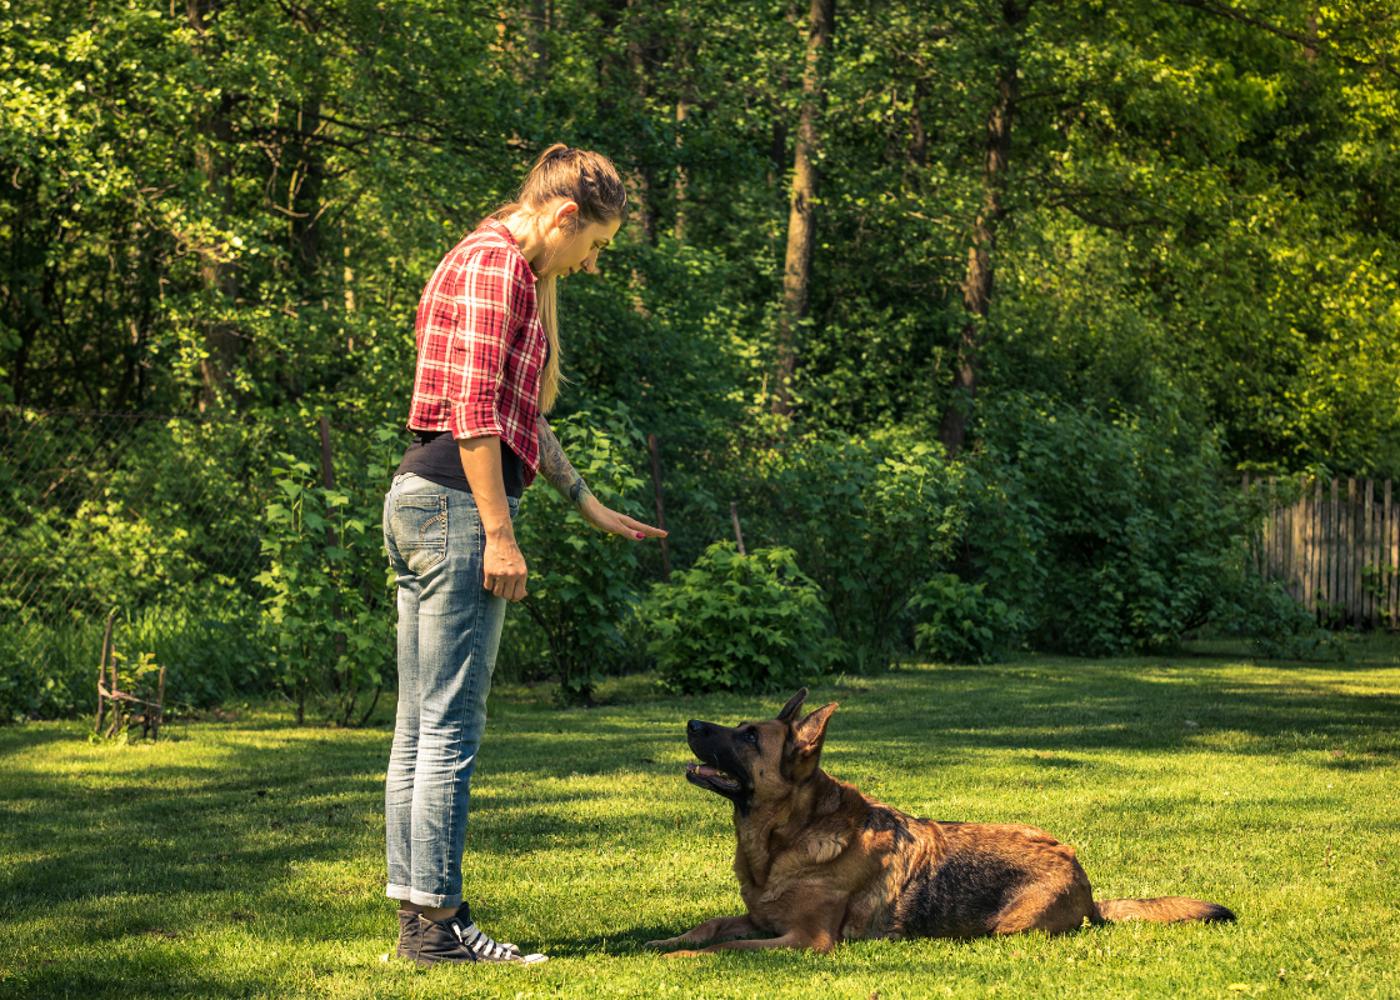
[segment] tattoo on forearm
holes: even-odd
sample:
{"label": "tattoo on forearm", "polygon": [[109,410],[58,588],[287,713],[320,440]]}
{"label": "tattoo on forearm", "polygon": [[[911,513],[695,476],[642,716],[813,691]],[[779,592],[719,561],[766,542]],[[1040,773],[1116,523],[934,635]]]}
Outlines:
{"label": "tattoo on forearm", "polygon": [[560,494],[567,497],[576,505],[582,505],[586,497],[592,495],[586,483],[573,467],[564,454],[556,436],[542,414],[537,423],[540,458],[539,471]]}

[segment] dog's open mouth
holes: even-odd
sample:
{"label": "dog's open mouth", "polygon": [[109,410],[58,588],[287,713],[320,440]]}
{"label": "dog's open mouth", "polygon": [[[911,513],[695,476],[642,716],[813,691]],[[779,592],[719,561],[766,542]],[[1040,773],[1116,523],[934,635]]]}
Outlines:
{"label": "dog's open mouth", "polygon": [[693,783],[719,791],[732,792],[738,792],[741,788],[741,782],[729,774],[716,767],[704,763],[690,762],[686,768],[686,778]]}

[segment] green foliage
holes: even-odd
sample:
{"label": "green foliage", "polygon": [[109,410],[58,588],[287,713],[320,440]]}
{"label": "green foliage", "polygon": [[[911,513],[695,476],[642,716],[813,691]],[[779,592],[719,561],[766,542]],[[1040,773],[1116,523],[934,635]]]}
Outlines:
{"label": "green foliage", "polygon": [[1274,659],[1323,660],[1344,658],[1345,649],[1337,635],[1322,627],[1311,613],[1288,593],[1280,583],[1261,579],[1251,574],[1241,573],[1221,591],[1219,602],[1213,613],[1211,624],[1224,633],[1245,638],[1259,656]]}
{"label": "green foliage", "polygon": [[10,410],[0,413],[7,446],[0,468],[0,528],[6,543],[7,571],[0,594],[0,717],[41,718],[91,712],[106,613],[116,606],[116,648],[150,650],[167,669],[167,701],[173,708],[205,707],[241,691],[260,691],[266,679],[266,655],[256,646],[257,607],[250,595],[257,562],[256,486],[250,480],[271,427],[191,420],[77,419]]}
{"label": "green foliage", "polygon": [[[251,571],[269,509],[270,454],[306,454],[305,413],[348,413],[361,429],[401,423],[412,374],[414,296],[446,248],[513,193],[536,152],[557,139],[609,153],[626,175],[634,209],[596,277],[570,278],[561,291],[561,331],[580,458],[645,511],[636,438],[607,459],[590,453],[583,422],[619,407],[661,442],[673,560],[684,566],[727,531],[734,498],[752,543],[789,546],[822,587],[854,670],[884,664],[915,640],[908,601],[932,574],[951,572],[1022,613],[1007,639],[1083,651],[1162,647],[1210,611],[1241,532],[1205,484],[1222,467],[1400,476],[1400,188],[1393,162],[1400,130],[1395,14],[1389,0],[1265,4],[1243,19],[1210,4],[883,3],[842,9],[820,79],[815,234],[805,316],[794,328],[796,413],[791,424],[769,412],[804,56],[802,12],[760,3],[551,4],[548,18],[410,3],[147,5],[101,1],[86,5],[0,4],[0,242],[0,402],[134,414],[236,413],[236,422],[145,421],[115,460],[81,428],[54,460],[0,459],[0,524],[14,580],[47,579],[43,604],[73,619],[34,630],[18,585],[0,587],[0,647],[20,665],[0,678],[13,713],[80,711],[97,618],[112,604],[155,630],[174,687],[195,699],[268,682],[266,655],[197,644],[209,628],[246,636]],[[541,571],[527,614],[508,617],[505,656],[523,676],[552,668],[581,697],[602,672],[639,665],[628,608],[660,567],[657,550],[599,539],[537,488],[525,497],[526,555]],[[325,597],[379,586],[330,572],[373,568],[372,492],[340,455],[358,555],[339,562],[300,548],[312,534],[279,520],[269,553]],[[934,444],[965,333],[979,342],[979,428],[990,436],[968,465],[943,463]],[[1019,83],[1004,174],[989,180],[985,134],[1007,68]],[[971,233],[987,223],[992,296],[984,316],[965,304]],[[203,518],[180,491],[194,482],[222,516]],[[310,496],[310,512],[326,522],[347,516],[328,496]],[[1017,415],[997,405],[1024,396],[1044,402]],[[22,666],[41,647],[54,651],[42,673]],[[347,675],[373,674],[366,650]]]}
{"label": "green foliage", "polygon": [[[976,460],[986,477],[1002,483],[1013,535],[1025,539],[1035,556],[1034,587],[1027,587],[1023,557],[1006,545],[972,552],[971,561],[988,588],[1027,616],[1032,644],[1085,656],[1167,648],[1212,616],[1220,590],[1242,559],[1245,530],[1236,490],[1222,478],[1218,439],[1166,403],[1155,416],[1107,418],[1090,409],[1081,411],[1029,397],[1006,397],[983,410],[983,448]],[[996,532],[991,524],[979,533],[984,541]],[[999,512],[982,508],[977,516],[990,519]]]}
{"label": "green foliage", "polygon": [[[258,638],[259,616],[255,600],[230,589],[227,579],[197,582],[187,593],[135,610],[121,609],[114,624],[113,645],[117,651],[146,650],[168,668],[166,688],[167,715],[215,706],[236,695],[264,691],[270,679],[269,659]],[[95,683],[104,629],[103,615],[67,614],[54,623],[35,608],[27,608],[0,627],[0,720],[48,719],[86,715],[95,709]]]}
{"label": "green foliage", "polygon": [[1021,612],[1013,610],[1005,601],[986,595],[986,583],[967,584],[952,573],[940,573],[933,576],[922,585],[911,600],[910,607],[915,619],[915,648],[936,660],[951,662],[980,663],[994,659],[1024,629]]}
{"label": "green foliage", "polygon": [[838,648],[831,635],[831,620],[823,605],[819,587],[800,570],[793,551],[785,548],[759,548],[741,556],[731,542],[715,542],[691,568],[674,574],[669,582],[656,584],[642,612],[663,685],[673,690],[687,693],[722,690],[757,692],[789,689],[827,671],[836,661]]}
{"label": "green foliage", "polygon": [[910,598],[929,575],[952,563],[967,523],[963,466],[945,461],[941,447],[919,428],[893,428],[862,437],[834,434],[814,435],[762,456],[756,470],[765,480],[743,509],[746,538],[793,549],[800,565],[820,585],[852,670],[880,668],[912,644],[911,624],[906,613]]}
{"label": "green foliage", "polygon": [[332,719],[340,725],[364,724],[384,687],[394,679],[395,631],[394,599],[384,552],[382,528],[383,483],[387,481],[387,463],[398,443],[398,432],[385,428],[372,435],[372,450],[380,452],[380,461],[367,463],[359,478],[342,489],[322,486],[312,465],[285,452],[273,473],[281,497],[267,505],[262,548],[268,567],[255,578],[267,591],[263,601],[262,632],[277,661],[277,681],[295,702],[298,722],[303,721],[308,700],[323,700]]}
{"label": "green foliage", "polygon": [[[621,627],[635,603],[638,584],[637,543],[603,532],[584,521],[572,504],[542,482],[525,491],[515,523],[515,534],[526,556],[529,573],[524,607],[559,682],[562,697],[569,702],[591,702],[595,684],[606,674],[619,672],[636,663],[636,647],[627,641]],[[637,498],[645,482],[635,471],[644,458],[646,448],[625,407],[581,412],[551,425],[571,462],[603,505],[639,517],[645,516]],[[523,625],[507,616],[512,637],[502,639],[507,653],[528,650],[530,639],[519,635]]]}

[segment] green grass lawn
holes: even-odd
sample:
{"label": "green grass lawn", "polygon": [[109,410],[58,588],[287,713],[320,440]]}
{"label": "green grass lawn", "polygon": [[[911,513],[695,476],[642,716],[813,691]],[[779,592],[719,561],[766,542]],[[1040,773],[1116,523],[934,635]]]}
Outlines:
{"label": "green grass lawn", "polygon": [[1184,894],[1224,903],[1240,916],[1238,925],[1111,925],[1061,937],[848,943],[827,956],[775,951],[666,961],[639,946],[718,914],[739,912],[728,805],[683,781],[685,719],[729,721],[773,715],[784,697],[662,697],[641,677],[614,683],[599,709],[557,710],[545,689],[497,688],[475,787],[464,874],[474,910],[493,934],[552,954],[540,968],[415,968],[380,957],[393,948],[396,921],[383,889],[382,780],[391,736],[386,725],[357,731],[294,727],[276,710],[251,709],[228,721],[175,724],[157,745],[91,744],[81,723],[0,727],[0,995],[44,997],[656,996],[1043,997],[1400,996],[1397,858],[1400,854],[1400,646],[1377,640],[1348,665],[1256,664],[1241,656],[1205,655],[1101,661],[1030,657],[987,667],[920,665],[815,686],[809,704],[840,700],[823,759],[827,771],[906,811],[939,819],[1032,822],[1075,846],[1099,897]]}

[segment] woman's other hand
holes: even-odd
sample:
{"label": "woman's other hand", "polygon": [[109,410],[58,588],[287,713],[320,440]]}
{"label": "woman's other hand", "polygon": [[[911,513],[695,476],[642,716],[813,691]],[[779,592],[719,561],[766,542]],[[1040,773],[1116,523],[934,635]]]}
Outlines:
{"label": "woman's other hand", "polygon": [[509,601],[518,601],[527,596],[526,583],[528,570],[524,557],[512,533],[495,535],[488,532],[485,540],[483,585],[486,590]]}

